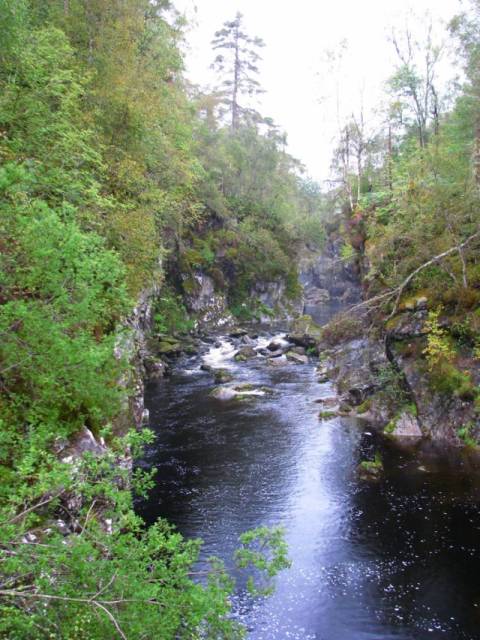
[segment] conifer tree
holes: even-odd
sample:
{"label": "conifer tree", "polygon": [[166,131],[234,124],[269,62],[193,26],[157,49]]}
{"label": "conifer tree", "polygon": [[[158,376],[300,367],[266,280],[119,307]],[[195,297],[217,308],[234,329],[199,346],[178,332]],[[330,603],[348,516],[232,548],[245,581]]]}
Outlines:
{"label": "conifer tree", "polygon": [[231,128],[233,132],[238,130],[241,115],[255,114],[253,110],[240,105],[241,96],[254,96],[263,92],[256,77],[259,72],[258,63],[261,58],[257,50],[265,45],[261,38],[248,36],[243,29],[242,22],[243,18],[242,14],[237,13],[233,21],[226,21],[221,29],[215,33],[212,43],[212,47],[219,52],[212,65],[222,78],[221,87],[224,94],[224,101],[230,113],[231,121]]}

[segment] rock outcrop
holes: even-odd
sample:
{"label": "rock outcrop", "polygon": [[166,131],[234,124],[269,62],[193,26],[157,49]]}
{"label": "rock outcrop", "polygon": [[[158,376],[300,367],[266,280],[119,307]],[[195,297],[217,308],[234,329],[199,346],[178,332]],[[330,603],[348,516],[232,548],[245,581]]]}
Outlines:
{"label": "rock outcrop", "polygon": [[322,323],[328,319],[328,314],[340,310],[349,304],[353,304],[360,301],[361,294],[359,282],[359,274],[354,262],[342,260],[341,251],[344,244],[342,239],[332,236],[326,243],[321,253],[306,250],[300,264],[300,281],[303,287],[305,300],[304,313],[311,315],[315,321]]}
{"label": "rock outcrop", "polygon": [[228,310],[227,301],[225,295],[216,291],[214,280],[208,275],[200,271],[196,271],[193,275],[193,281],[194,285],[190,293],[186,295],[185,300],[187,310],[195,316],[197,328],[201,330],[212,330],[216,328],[221,327],[233,322],[233,318]]}

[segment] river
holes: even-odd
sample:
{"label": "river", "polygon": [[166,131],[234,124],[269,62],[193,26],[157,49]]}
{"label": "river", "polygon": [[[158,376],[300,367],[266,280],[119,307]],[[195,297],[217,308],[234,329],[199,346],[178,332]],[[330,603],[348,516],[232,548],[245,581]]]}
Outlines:
{"label": "river", "polygon": [[[146,399],[157,440],[147,451],[142,465],[159,467],[158,481],[148,500],[137,507],[148,522],[164,516],[187,537],[201,537],[204,542],[203,556],[217,555],[228,563],[241,532],[263,524],[284,526],[292,567],[278,576],[274,596],[253,603],[240,586],[234,602],[235,612],[247,627],[250,640],[418,640],[438,638],[472,640],[480,638],[480,471],[477,457],[462,451],[445,449],[427,442],[411,447],[399,447],[371,430],[367,424],[348,418],[319,419],[320,405],[314,401],[336,393],[330,383],[318,384],[314,363],[271,368],[261,356],[240,364],[233,361],[234,346],[224,338],[216,345],[205,345],[202,354],[178,362],[171,377],[149,386]],[[270,387],[273,395],[223,402],[208,395],[214,385],[211,374],[200,369],[201,362],[229,369],[237,381]],[[377,450],[383,457],[385,472],[381,479],[372,483],[359,480],[356,469],[362,459],[371,459]]]}

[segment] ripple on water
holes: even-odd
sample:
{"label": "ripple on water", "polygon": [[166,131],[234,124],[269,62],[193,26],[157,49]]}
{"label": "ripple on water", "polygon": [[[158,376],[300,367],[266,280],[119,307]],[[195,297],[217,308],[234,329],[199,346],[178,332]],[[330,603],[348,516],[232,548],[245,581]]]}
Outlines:
{"label": "ripple on water", "polygon": [[[159,467],[158,482],[150,499],[138,508],[150,521],[161,515],[174,522],[185,535],[204,538],[203,559],[214,553],[229,562],[240,532],[262,524],[283,524],[293,566],[278,579],[276,592],[271,599],[254,602],[240,587],[234,598],[234,615],[248,625],[250,640],[390,640],[422,640],[426,639],[473,640],[479,638],[480,566],[480,478],[468,474],[460,459],[430,449],[398,451],[371,430],[367,433],[351,420],[336,419],[319,423],[316,399],[333,395],[331,384],[318,385],[313,365],[290,365],[273,370],[259,357],[242,364],[234,362],[235,344],[224,336],[201,357],[187,362],[187,371],[175,371],[172,379],[150,386],[147,401],[157,438],[142,464]],[[218,403],[209,398],[213,376],[199,370],[201,361],[215,368],[230,368],[235,380],[272,387],[274,394],[243,403]],[[360,461],[380,448],[385,464],[385,477],[373,484],[359,483],[355,470]],[[267,345],[272,336],[263,336],[256,346]]]}

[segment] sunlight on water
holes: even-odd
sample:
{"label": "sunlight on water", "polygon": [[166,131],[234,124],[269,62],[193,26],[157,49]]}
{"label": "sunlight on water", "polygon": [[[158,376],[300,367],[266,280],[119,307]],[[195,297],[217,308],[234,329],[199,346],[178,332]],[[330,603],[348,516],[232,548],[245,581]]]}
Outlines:
{"label": "sunlight on water", "polygon": [[[314,401],[334,395],[333,386],[316,382],[315,364],[269,367],[261,355],[238,364],[233,358],[242,341],[224,336],[204,348],[200,356],[179,363],[171,379],[151,386],[147,398],[158,439],[141,464],[159,467],[159,481],[149,500],[138,509],[150,521],[161,515],[175,523],[184,535],[204,539],[203,559],[215,553],[231,567],[231,557],[241,531],[260,525],[280,524],[284,527],[293,566],[279,577],[275,594],[270,599],[253,602],[240,585],[234,599],[234,615],[247,624],[250,640],[417,640],[443,638],[454,640],[474,640],[480,636],[480,589],[477,577],[480,573],[480,485],[478,467],[465,467],[459,452],[445,454],[427,442],[417,449],[398,450],[369,427],[347,419],[318,420],[320,405]],[[209,396],[215,385],[212,374],[199,368],[202,363],[214,368],[228,369],[235,379],[232,384],[249,383],[257,397],[223,402]],[[359,482],[356,469],[360,461],[380,449],[385,463],[385,478],[373,484]],[[259,355],[271,341],[284,341],[286,334],[262,335],[252,342]]]}

